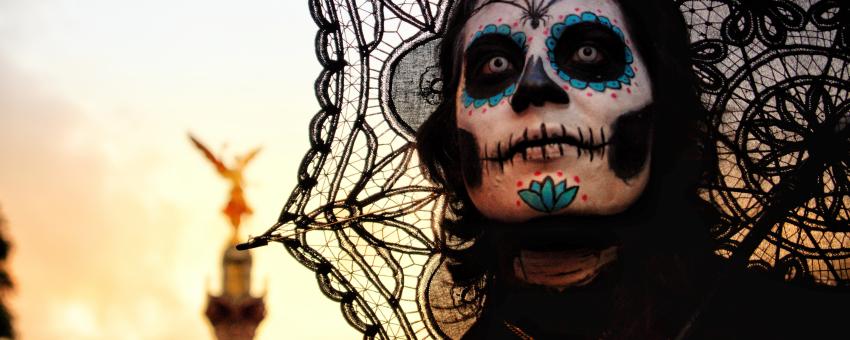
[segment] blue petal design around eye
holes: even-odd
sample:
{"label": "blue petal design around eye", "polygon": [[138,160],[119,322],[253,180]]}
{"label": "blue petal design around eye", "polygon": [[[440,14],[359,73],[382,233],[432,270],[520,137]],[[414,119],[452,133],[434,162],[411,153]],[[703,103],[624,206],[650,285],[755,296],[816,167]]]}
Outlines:
{"label": "blue petal design around eye", "polygon": [[482,31],[484,34],[497,32],[496,31],[497,29],[495,25],[491,24],[489,24],[485,26]]}
{"label": "blue petal design around eye", "polygon": [[488,103],[488,99],[475,99],[473,103],[473,104],[475,108],[479,108]]}
{"label": "blue petal design around eye", "polygon": [[514,84],[512,84],[506,88],[504,92],[505,97],[506,96],[510,96],[514,94],[516,89],[516,85]]}
{"label": "blue petal design around eye", "polygon": [[472,40],[473,41],[479,38],[483,33],[480,31],[479,31],[475,33]]}
{"label": "blue petal design around eye", "polygon": [[522,32],[516,32],[511,35],[513,41],[517,43],[520,47],[524,47],[527,39],[525,34]]}
{"label": "blue petal design around eye", "polygon": [[556,23],[551,27],[550,31],[552,36],[556,39],[560,38],[561,35],[563,31],[566,27],[564,24],[560,23]]}
{"label": "blue petal design around eye", "polygon": [[550,37],[546,39],[546,45],[549,50],[554,50],[554,49],[556,45],[556,41],[554,38]]}
{"label": "blue petal design around eye", "polygon": [[497,33],[505,35],[509,35],[511,31],[511,27],[505,24],[501,24],[503,25],[499,25],[496,30]]}
{"label": "blue petal design around eye", "polygon": [[622,39],[625,39],[623,32],[617,27],[615,26],[611,28],[614,32],[616,34]]}
{"label": "blue petal design around eye", "polygon": [[[566,28],[580,22],[592,22],[597,21],[606,26],[611,28],[612,31],[624,40],[624,35],[621,29],[615,25],[611,23],[609,18],[604,16],[598,16],[591,12],[585,12],[580,15],[571,14],[566,17],[563,22],[554,24],[550,29],[552,33],[546,40],[545,43],[548,49],[547,55],[551,66],[558,74],[561,79],[568,82],[573,87],[579,89],[584,89],[589,86],[596,91],[603,92],[606,88],[619,89],[624,85],[631,85],[630,78],[634,77],[634,71],[629,64],[627,65],[622,76],[618,77],[616,81],[594,82],[589,83],[585,81],[574,79],[564,72],[560,70],[558,65],[555,60],[554,50],[557,44],[557,40],[563,33]],[[634,63],[634,57],[630,48],[626,45],[624,58],[627,64]]]}
{"label": "blue petal design around eye", "polygon": [[575,79],[571,79],[570,81],[570,85],[575,88],[578,89],[585,89],[587,86],[587,82],[582,81]]}
{"label": "blue petal design around eye", "polygon": [[473,102],[473,98],[472,98],[464,91],[462,94],[462,99],[464,107],[469,107]]}
{"label": "blue petal design around eye", "polygon": [[492,106],[497,106],[499,103],[503,98],[503,94],[501,93],[489,98],[489,105]]}
{"label": "blue petal design around eye", "polygon": [[596,14],[589,12],[585,12],[581,14],[581,19],[586,22],[590,22],[597,21],[598,18]]}

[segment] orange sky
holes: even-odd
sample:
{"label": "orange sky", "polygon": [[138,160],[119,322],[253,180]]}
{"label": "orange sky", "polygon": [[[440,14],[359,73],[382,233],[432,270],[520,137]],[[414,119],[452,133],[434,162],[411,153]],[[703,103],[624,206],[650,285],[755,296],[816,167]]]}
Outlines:
{"label": "orange sky", "polygon": [[[218,0],[144,1],[92,0],[82,3],[70,0],[0,1],[0,208],[9,222],[9,235],[14,245],[10,265],[17,287],[10,299],[21,339],[211,339],[211,331],[202,315],[207,281],[212,289],[219,289],[219,261],[230,228],[219,211],[226,201],[229,187],[186,139],[189,130],[228,158],[262,144],[263,150],[248,168],[246,195],[256,214],[245,223],[245,233],[259,234],[273,223],[295,183],[297,166],[307,147],[307,123],[318,108],[311,86],[320,69],[312,48],[316,28],[308,13],[307,1],[254,1],[247,5]],[[338,305],[321,295],[311,272],[293,260],[278,243],[255,251],[255,291],[260,292],[267,281],[269,314],[259,330],[258,339],[320,339],[361,337],[343,321]]]}

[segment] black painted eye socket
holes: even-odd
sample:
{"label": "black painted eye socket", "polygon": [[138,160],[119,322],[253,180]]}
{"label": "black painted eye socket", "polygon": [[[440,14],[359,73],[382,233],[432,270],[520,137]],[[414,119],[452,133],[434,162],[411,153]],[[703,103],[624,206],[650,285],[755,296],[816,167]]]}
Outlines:
{"label": "black painted eye socket", "polygon": [[559,69],[563,70],[573,78],[588,82],[599,82],[615,80],[623,75],[623,71],[627,63],[626,56],[626,47],[622,40],[614,31],[607,27],[596,23],[583,23],[570,26],[564,29],[556,43],[554,50],[555,62]]}
{"label": "black painted eye socket", "polygon": [[518,44],[507,35],[499,34],[486,34],[476,39],[466,51],[465,86],[466,93],[471,97],[477,99],[487,99],[500,93],[506,88],[516,82],[521,72],[524,61],[524,51]]}

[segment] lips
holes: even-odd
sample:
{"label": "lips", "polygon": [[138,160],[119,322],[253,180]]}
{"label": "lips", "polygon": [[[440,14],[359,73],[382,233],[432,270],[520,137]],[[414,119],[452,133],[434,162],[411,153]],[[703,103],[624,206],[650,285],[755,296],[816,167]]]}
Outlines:
{"label": "lips", "polygon": [[604,128],[595,129],[578,127],[569,131],[563,124],[547,127],[545,123],[540,128],[529,131],[528,127],[518,136],[510,135],[507,141],[499,141],[492,145],[485,145],[482,161],[497,164],[502,169],[505,163],[511,163],[515,161],[542,161],[560,158],[573,153],[578,158],[585,156],[589,157],[592,162],[595,157],[604,157],[606,146],[609,145]]}

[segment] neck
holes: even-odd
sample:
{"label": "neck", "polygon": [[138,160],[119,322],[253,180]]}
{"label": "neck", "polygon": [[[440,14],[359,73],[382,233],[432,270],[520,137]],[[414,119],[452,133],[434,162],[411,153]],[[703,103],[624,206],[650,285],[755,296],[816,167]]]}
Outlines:
{"label": "neck", "polygon": [[513,259],[512,268],[503,267],[501,279],[497,279],[497,286],[493,303],[492,317],[502,328],[504,322],[514,325],[535,338],[569,338],[573,339],[598,338],[604,329],[609,326],[616,290],[621,280],[621,268],[616,258],[618,249],[615,245],[600,249],[581,248],[570,250],[520,250]]}
{"label": "neck", "polygon": [[513,277],[519,284],[542,286],[555,289],[560,292],[568,288],[585,286],[593,281],[608,264],[613,263],[617,256],[617,246],[612,246],[602,249],[580,248],[576,249],[543,251],[521,250],[513,260]]}

